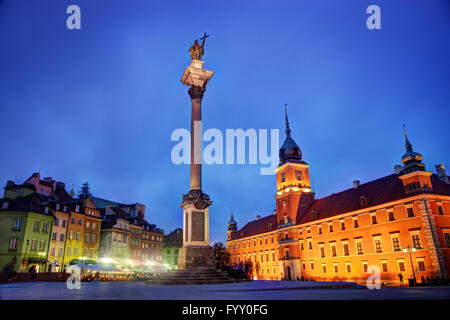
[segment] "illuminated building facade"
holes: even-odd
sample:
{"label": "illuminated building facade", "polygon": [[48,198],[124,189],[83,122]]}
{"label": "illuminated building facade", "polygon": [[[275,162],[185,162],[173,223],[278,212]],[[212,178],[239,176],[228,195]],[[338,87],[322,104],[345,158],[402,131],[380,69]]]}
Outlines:
{"label": "illuminated building facade", "polygon": [[302,160],[302,152],[292,138],[286,113],[286,139],[280,150],[280,163],[276,171],[277,190],[274,214],[249,222],[239,231],[233,217],[228,224],[228,236],[227,245],[233,265],[251,265],[251,274],[258,279],[341,281],[353,281],[364,283],[375,270],[380,270],[381,281],[396,285],[414,278],[419,282],[434,278],[450,277],[450,190],[449,179],[442,164],[436,166],[436,174],[426,171],[422,155],[414,151],[405,131],[405,153],[402,158],[402,166],[396,165],[394,174],[363,184],[354,180],[352,188],[316,200],[311,188],[308,164]]}

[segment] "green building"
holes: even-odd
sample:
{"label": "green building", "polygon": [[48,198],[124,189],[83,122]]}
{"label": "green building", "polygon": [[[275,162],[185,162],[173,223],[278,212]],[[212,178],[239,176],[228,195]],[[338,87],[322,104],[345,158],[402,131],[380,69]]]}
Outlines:
{"label": "green building", "polygon": [[172,268],[176,268],[178,264],[178,256],[179,250],[183,244],[182,236],[183,237],[183,228],[178,228],[171,232],[169,235],[165,236],[164,242],[163,255],[163,263],[168,265]]}
{"label": "green building", "polygon": [[53,210],[41,203],[47,203],[49,197],[36,193],[34,185],[29,184],[17,185],[10,181],[8,181],[5,191],[4,198],[0,200],[0,265],[2,269],[6,264],[13,263],[15,272],[26,272],[30,266],[35,265],[38,271],[44,271],[46,267],[48,254],[50,236],[52,231],[53,221]]}

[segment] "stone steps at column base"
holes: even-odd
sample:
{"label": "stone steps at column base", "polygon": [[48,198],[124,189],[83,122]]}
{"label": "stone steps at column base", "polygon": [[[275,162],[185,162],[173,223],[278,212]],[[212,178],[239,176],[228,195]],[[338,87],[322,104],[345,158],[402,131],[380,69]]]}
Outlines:
{"label": "stone steps at column base", "polygon": [[232,283],[246,281],[250,281],[245,279],[236,279],[230,276],[227,272],[216,269],[197,269],[195,270],[182,270],[169,272],[164,274],[159,277],[152,280],[149,280],[145,283],[149,284],[172,285],[187,285],[210,284],[215,284]]}

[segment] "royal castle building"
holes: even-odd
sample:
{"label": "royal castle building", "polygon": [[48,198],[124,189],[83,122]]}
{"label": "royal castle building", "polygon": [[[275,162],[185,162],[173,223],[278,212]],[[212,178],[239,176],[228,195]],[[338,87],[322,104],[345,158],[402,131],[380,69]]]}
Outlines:
{"label": "royal castle building", "polygon": [[418,283],[428,279],[450,277],[450,190],[449,179],[442,164],[436,166],[436,173],[427,171],[421,154],[414,151],[405,131],[405,152],[401,159],[403,165],[395,165],[393,174],[362,184],[354,180],[352,188],[317,199],[311,187],[308,165],[303,159],[301,150],[292,138],[286,113],[286,138],[279,152],[280,163],[276,170],[277,191],[275,196],[276,208],[273,214],[249,222],[239,230],[233,216],[228,224],[227,248],[230,253],[232,265],[245,267],[253,278],[279,280],[355,281],[362,284],[379,269],[381,280],[387,284],[398,284],[416,278]]}

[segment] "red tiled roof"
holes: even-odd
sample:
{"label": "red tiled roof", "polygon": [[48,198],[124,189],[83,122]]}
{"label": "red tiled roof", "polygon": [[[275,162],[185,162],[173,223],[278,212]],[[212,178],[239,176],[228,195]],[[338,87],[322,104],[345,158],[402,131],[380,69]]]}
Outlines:
{"label": "red tiled roof", "polygon": [[[365,207],[369,208],[378,205],[415,195],[416,193],[405,194],[403,183],[397,174],[393,174],[361,185],[355,189],[353,188],[315,200],[312,203],[303,216],[298,216],[296,224],[302,224],[317,220],[326,218],[341,214],[358,210],[363,208],[360,203],[361,196],[368,198],[368,203]],[[441,181],[434,173],[430,178],[433,187],[433,191],[428,193],[450,195],[450,186]]]}
{"label": "red tiled roof", "polygon": [[232,233],[232,240],[250,236],[270,231],[269,228],[270,223],[275,229],[277,224],[277,219],[275,214],[271,214],[271,215],[255,220],[248,222],[243,228],[236,232]]}

